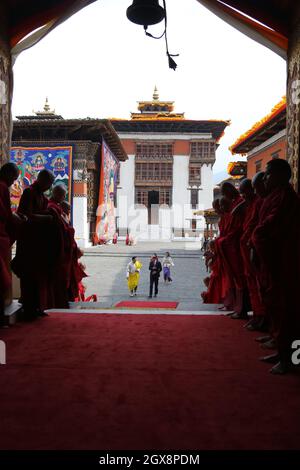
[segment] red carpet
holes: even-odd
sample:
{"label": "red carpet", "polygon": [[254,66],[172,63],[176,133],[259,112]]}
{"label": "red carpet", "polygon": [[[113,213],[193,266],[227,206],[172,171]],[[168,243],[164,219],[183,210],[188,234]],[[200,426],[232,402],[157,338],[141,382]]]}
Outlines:
{"label": "red carpet", "polygon": [[277,378],[268,373],[268,366],[257,361],[261,349],[254,339],[255,335],[244,330],[239,321],[216,316],[134,315],[53,314],[32,324],[21,324],[0,333],[7,345],[7,365],[0,367],[0,445],[2,449],[235,449],[288,449],[300,447],[299,413],[300,409],[300,378],[297,374]]}
{"label": "red carpet", "polygon": [[132,300],[134,301],[122,301],[118,303],[113,307],[118,308],[132,308],[151,309],[176,309],[178,305],[178,302],[156,301],[136,301]]}

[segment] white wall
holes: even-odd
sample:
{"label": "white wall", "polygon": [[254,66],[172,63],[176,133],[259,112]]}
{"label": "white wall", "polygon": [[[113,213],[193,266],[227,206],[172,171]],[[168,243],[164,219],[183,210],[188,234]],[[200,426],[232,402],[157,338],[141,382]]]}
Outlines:
{"label": "white wall", "polygon": [[84,248],[90,246],[89,237],[89,228],[87,218],[87,197],[78,197],[74,196],[73,199],[73,226],[75,230],[75,239],[79,247]]}
{"label": "white wall", "polygon": [[202,204],[204,210],[212,208],[213,194],[213,190],[214,186],[213,181],[213,174],[212,165],[203,164],[201,170],[201,186],[202,190],[200,190],[199,197],[199,203],[202,207]]}
{"label": "white wall", "polygon": [[174,155],[173,166],[173,224],[175,228],[181,228],[184,226],[188,227],[186,219],[187,215],[187,205],[190,204],[190,192],[188,189],[189,168],[189,156],[185,155]]}
{"label": "white wall", "polygon": [[119,228],[127,228],[129,225],[132,211],[134,207],[134,203],[135,189],[134,185],[135,173],[135,155],[128,155],[128,160],[121,162],[120,167],[120,183],[118,187],[117,194],[117,206],[116,215],[119,216],[118,223]]}

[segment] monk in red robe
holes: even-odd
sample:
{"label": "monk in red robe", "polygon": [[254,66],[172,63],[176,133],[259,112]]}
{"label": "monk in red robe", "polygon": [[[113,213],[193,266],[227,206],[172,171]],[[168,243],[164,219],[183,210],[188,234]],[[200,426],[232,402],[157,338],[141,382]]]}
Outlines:
{"label": "monk in red robe", "polygon": [[74,228],[70,225],[70,216],[71,208],[69,204],[65,201],[61,204],[64,212],[65,219],[68,225],[69,234],[72,241],[72,255],[71,266],[70,279],[68,291],[68,301],[73,302],[80,297],[80,288],[82,279],[87,276],[79,260],[83,256],[83,252],[79,248],[75,240],[75,232]]}
{"label": "monk in red robe", "polygon": [[38,175],[37,180],[29,187],[25,189],[21,197],[17,213],[27,217],[28,221],[24,225],[17,241],[16,255],[12,263],[12,268],[21,281],[21,300],[23,305],[24,315],[24,319],[30,320],[39,315],[42,316],[46,315],[45,310],[53,307],[53,282],[58,266],[60,251],[58,227],[53,223],[53,217],[47,209],[48,205],[48,199],[43,193],[51,188],[54,180],[54,176],[49,170],[42,170]]}
{"label": "monk in red robe", "polygon": [[[204,282],[207,287],[207,291],[201,293],[202,298],[204,303],[209,303],[218,304],[223,303],[224,298],[224,294],[223,283],[224,272],[222,268],[222,259],[218,247],[218,239],[211,241],[207,243],[212,254],[210,262],[210,267],[211,273],[210,277],[205,279]],[[220,205],[220,201],[218,198],[213,201],[213,207],[216,213],[220,216],[219,224],[220,236],[223,231],[224,233],[226,215],[221,210]]]}
{"label": "monk in red robe", "polygon": [[[214,240],[208,242],[209,248],[209,258],[207,258],[208,267],[211,273],[208,279],[207,291],[201,294],[204,303],[213,304],[218,304],[222,303],[222,299],[221,294],[222,296],[221,275],[220,268],[219,263],[220,265],[220,260],[218,255],[216,251],[216,244]],[[206,279],[204,282],[206,283]]]}
{"label": "monk in red robe", "polygon": [[260,192],[260,188],[265,186],[263,185],[264,172],[261,172],[254,177],[253,182],[249,179],[244,179],[240,185],[239,191],[246,203],[246,212],[243,227],[243,233],[240,242],[241,250],[244,266],[244,273],[246,278],[253,314],[253,318],[247,323],[246,328],[250,330],[266,331],[265,314],[264,306],[260,295],[258,282],[257,273],[251,260],[251,248],[250,241],[254,230],[257,225],[259,216],[259,210],[262,204],[263,200],[254,190]]}
{"label": "monk in red robe", "polygon": [[53,187],[52,195],[48,203],[48,210],[53,217],[53,221],[56,225],[60,238],[60,259],[58,269],[53,283],[54,307],[57,308],[69,308],[68,297],[68,290],[70,286],[71,268],[73,252],[73,238],[69,229],[69,225],[65,219],[62,205],[65,200],[66,194],[66,189],[64,185],[58,184]]}
{"label": "monk in red robe", "polygon": [[293,351],[292,346],[293,340],[300,340],[300,318],[299,297],[300,275],[300,203],[298,195],[289,183],[291,176],[291,169],[287,161],[280,159],[273,159],[267,163],[265,176],[266,196],[260,211],[258,224],[253,233],[252,240],[261,274],[260,279],[261,292],[267,314],[271,319],[271,332],[278,350],[278,357],[273,358],[280,361],[271,369],[272,373],[281,374],[286,372],[291,366],[291,359]]}
{"label": "monk in red robe", "polygon": [[234,294],[234,313],[230,316],[234,319],[243,319],[248,318],[248,313],[250,306],[249,296],[243,268],[243,264],[240,246],[240,241],[243,231],[243,226],[245,215],[245,210],[246,206],[245,202],[241,197],[237,189],[230,182],[224,182],[221,188],[222,195],[230,203],[230,214],[226,230],[226,234],[220,239],[218,244],[221,252],[224,264],[226,268],[230,291]]}
{"label": "monk in red robe", "polygon": [[14,214],[12,214],[10,200],[9,188],[19,176],[19,168],[13,163],[5,163],[0,170],[0,328],[8,326],[4,315],[5,307],[5,301],[7,298],[11,289],[12,282],[11,277],[10,266],[11,246],[14,240],[14,231],[16,223],[19,223],[18,217]]}

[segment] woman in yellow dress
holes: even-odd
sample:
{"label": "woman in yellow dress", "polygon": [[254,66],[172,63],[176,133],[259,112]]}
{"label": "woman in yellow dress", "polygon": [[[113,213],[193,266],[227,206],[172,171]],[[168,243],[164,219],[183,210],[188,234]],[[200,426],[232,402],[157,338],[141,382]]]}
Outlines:
{"label": "woman in yellow dress", "polygon": [[132,259],[128,265],[127,268],[126,275],[128,284],[128,288],[130,292],[130,296],[132,297],[137,295],[137,290],[139,282],[140,276],[140,271],[142,267],[142,262],[138,261],[136,257],[132,257]]}

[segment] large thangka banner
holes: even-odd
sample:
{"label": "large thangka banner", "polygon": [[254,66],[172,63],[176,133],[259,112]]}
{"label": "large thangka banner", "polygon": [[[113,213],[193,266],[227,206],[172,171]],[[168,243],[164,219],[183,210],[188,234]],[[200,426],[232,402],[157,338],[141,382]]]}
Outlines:
{"label": "large thangka banner", "polygon": [[53,172],[55,176],[55,180],[54,184],[61,184],[65,185],[67,192],[67,199],[71,204],[72,164],[72,146],[56,146],[52,147],[11,147],[11,161],[15,163],[19,167],[20,173],[18,180],[14,184],[11,189],[11,201],[13,210],[17,209],[23,190],[35,181],[39,172],[44,169],[47,169]]}
{"label": "large thangka banner", "polygon": [[119,167],[119,162],[110,150],[104,140],[102,142],[102,156],[100,180],[96,228],[96,242],[106,242],[113,239],[116,230],[115,211],[115,207],[114,203],[117,189],[117,182]]}

